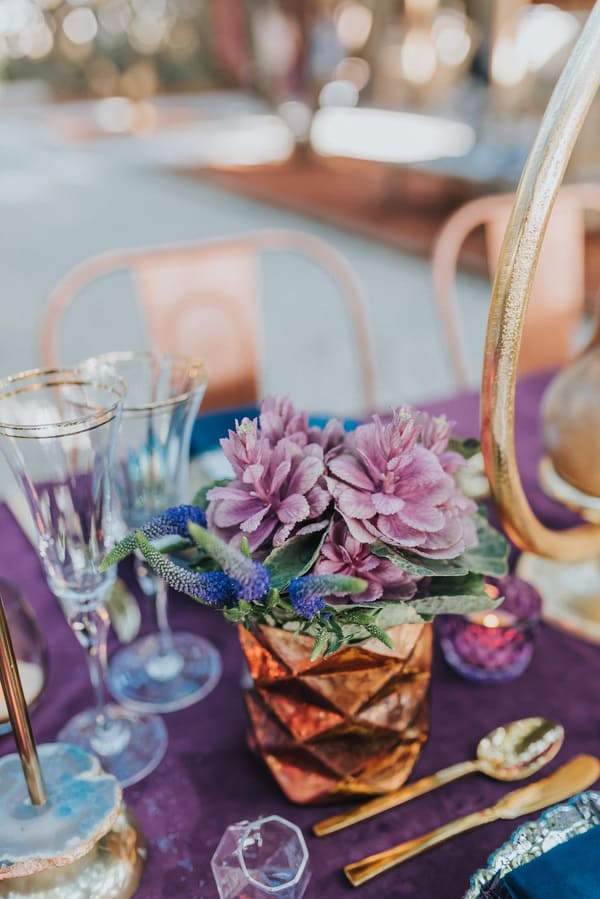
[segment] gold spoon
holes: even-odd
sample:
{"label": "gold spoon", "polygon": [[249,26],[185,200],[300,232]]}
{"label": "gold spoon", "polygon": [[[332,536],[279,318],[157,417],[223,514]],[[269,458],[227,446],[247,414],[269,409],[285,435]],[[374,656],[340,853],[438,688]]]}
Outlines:
{"label": "gold spoon", "polygon": [[433,831],[346,866],[344,871],[351,884],[356,887],[389,869],[458,834],[498,819],[512,819],[534,812],[563,801],[594,784],[600,775],[600,761],[593,756],[579,755],[561,767],[551,775],[507,794],[492,806],[455,820]]}
{"label": "gold spoon", "polygon": [[318,836],[323,836],[337,831],[386,811],[470,773],[479,772],[498,780],[513,781],[527,778],[538,771],[558,753],[564,738],[564,730],[561,725],[546,719],[536,717],[518,720],[497,728],[482,738],[477,746],[476,759],[455,764],[402,788],[369,801],[351,810],[320,821],[313,826],[313,833]]}

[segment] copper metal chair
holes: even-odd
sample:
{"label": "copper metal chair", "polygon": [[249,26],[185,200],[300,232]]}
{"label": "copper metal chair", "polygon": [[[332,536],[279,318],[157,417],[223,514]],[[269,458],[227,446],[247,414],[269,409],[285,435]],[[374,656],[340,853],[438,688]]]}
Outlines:
{"label": "copper metal chair", "polygon": [[343,257],[323,241],[306,233],[288,230],[268,230],[235,237],[137,250],[110,251],[85,261],[72,270],[53,291],[42,320],[40,349],[43,364],[51,368],[59,364],[59,330],[64,313],[83,288],[96,279],[123,270],[129,273],[152,348],[165,352],[175,352],[201,356],[209,369],[210,383],[203,410],[254,403],[259,398],[262,335],[261,320],[261,256],[275,251],[298,254],[318,265],[334,280],[345,303],[355,342],[364,409],[375,407],[375,378],[366,311],[361,289],[353,272]]}
{"label": "copper metal chair", "polygon": [[[600,185],[582,183],[563,187],[550,219],[541,251],[529,306],[520,357],[520,369],[527,372],[563,364],[572,354],[577,330],[581,324],[585,291],[585,210],[600,210]],[[490,274],[494,275],[502,241],[514,200],[513,194],[480,197],[460,208],[446,221],[437,238],[432,255],[432,270],[435,302],[456,384],[463,389],[469,385],[465,350],[459,323],[455,284],[457,263],[461,247],[469,233],[479,226],[484,225]]]}

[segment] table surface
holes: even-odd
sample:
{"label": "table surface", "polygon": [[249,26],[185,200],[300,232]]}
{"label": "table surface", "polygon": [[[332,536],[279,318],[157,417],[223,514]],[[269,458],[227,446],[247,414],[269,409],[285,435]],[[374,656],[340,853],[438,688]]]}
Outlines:
{"label": "table surface", "polygon": [[[174,628],[196,631],[212,641],[223,657],[223,677],[213,693],[198,705],[168,716],[169,748],[162,765],[143,782],[126,790],[126,799],[140,819],[149,843],[149,857],[138,896],[147,899],[176,896],[212,899],[218,895],[210,871],[210,859],[224,829],[233,822],[275,812],[290,819],[303,828],[311,857],[312,878],[306,897],[340,897],[353,894],[341,871],[343,865],[494,802],[508,787],[476,774],[336,835],[319,840],[309,833],[312,822],[342,807],[300,808],[289,803],[245,745],[245,716],[240,685],[242,661],[235,630],[216,614],[183,597],[173,596],[171,617]],[[432,687],[431,734],[413,775],[418,777],[472,756],[479,737],[498,724],[529,715],[543,715],[562,722],[566,730],[565,746],[548,771],[580,752],[600,754],[600,718],[598,702],[600,675],[600,648],[543,625],[532,664],[519,680],[505,685],[475,685],[462,680],[447,668],[436,645]],[[50,678],[32,720],[38,741],[52,741],[61,725],[73,714],[91,705],[92,697],[81,650],[49,592],[34,552],[5,506],[0,507],[0,574],[16,582],[34,608],[50,647]],[[500,821],[456,838],[362,887],[358,895],[363,899],[411,897],[429,899],[460,899],[472,874],[510,834],[519,821]],[[535,377],[522,384],[519,391],[518,438],[524,481],[536,511],[550,524],[564,525],[570,518],[541,494],[534,480],[539,449],[537,410],[545,378]],[[457,420],[457,434],[477,434],[478,402],[474,395],[430,406]],[[11,735],[0,738],[0,755],[13,751]]]}

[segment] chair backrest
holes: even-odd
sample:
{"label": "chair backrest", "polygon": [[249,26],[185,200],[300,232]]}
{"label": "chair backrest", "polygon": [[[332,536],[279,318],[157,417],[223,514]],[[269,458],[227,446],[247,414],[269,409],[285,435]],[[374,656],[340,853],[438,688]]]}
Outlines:
{"label": "chair backrest", "polygon": [[[576,332],[581,322],[585,289],[585,210],[600,210],[600,184],[574,184],[562,188],[547,228],[539,258],[524,331],[520,360],[520,370],[530,371],[562,364],[572,353]],[[453,373],[458,387],[467,387],[469,383],[466,355],[459,323],[456,293],[456,268],[461,247],[469,233],[479,226],[485,226],[489,270],[493,277],[514,200],[513,194],[482,197],[465,204],[446,221],[438,235],[432,254],[432,271],[435,302]]]}
{"label": "chair backrest", "polygon": [[259,398],[262,341],[261,256],[276,251],[299,254],[317,264],[334,280],[343,299],[354,336],[364,408],[373,408],[376,403],[374,369],[365,303],[355,275],[343,257],[323,241],[306,233],[287,230],[269,230],[236,237],[140,250],[108,252],[83,262],[69,273],[51,294],[41,325],[40,349],[43,366],[53,367],[59,364],[59,332],[64,313],[83,288],[94,280],[119,270],[129,272],[152,347],[164,352],[179,352],[202,357],[209,370],[210,380],[203,410],[254,403]]}

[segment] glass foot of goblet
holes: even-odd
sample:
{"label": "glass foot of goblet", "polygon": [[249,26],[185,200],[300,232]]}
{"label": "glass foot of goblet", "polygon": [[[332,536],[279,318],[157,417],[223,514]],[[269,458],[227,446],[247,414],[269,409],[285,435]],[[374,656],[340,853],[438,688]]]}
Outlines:
{"label": "glass foot of goblet", "polygon": [[161,718],[155,715],[136,716],[115,704],[104,707],[105,728],[98,728],[97,709],[83,711],[70,720],[58,735],[58,741],[76,744],[96,754],[99,758],[103,769],[117,778],[125,788],[143,779],[158,766],[166,751],[168,740],[166,727]]}
{"label": "glass foot of goblet", "polygon": [[217,650],[207,641],[191,633],[177,632],[172,634],[168,652],[161,649],[159,634],[152,634],[121,649],[111,658],[108,674],[108,685],[113,695],[127,707],[141,712],[154,711],[163,713],[183,709],[203,699],[214,689],[221,676],[221,661]]}

